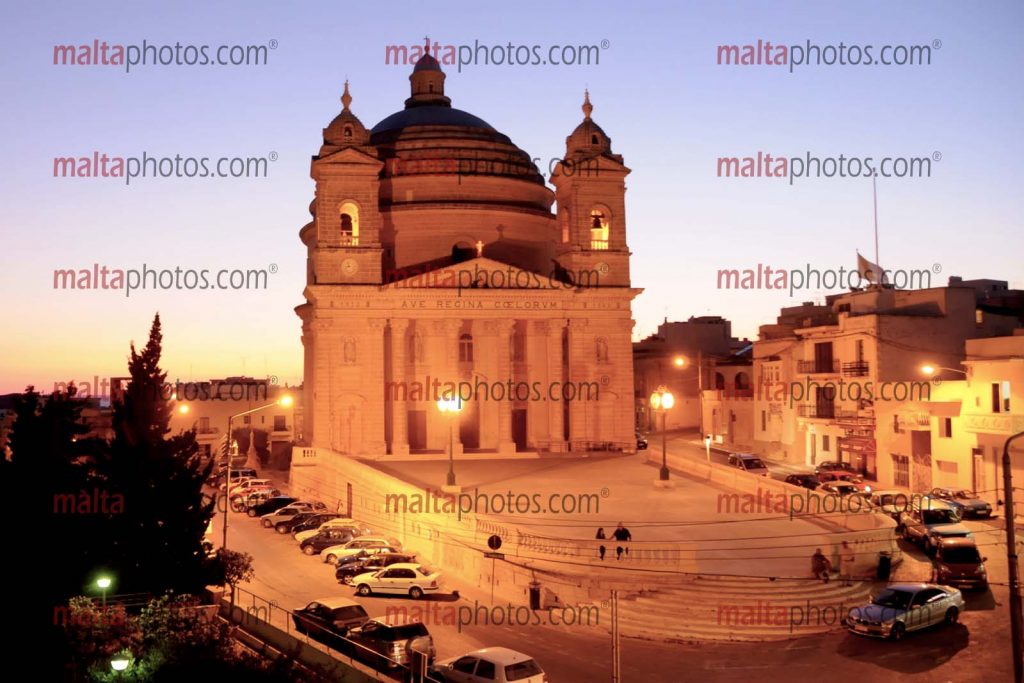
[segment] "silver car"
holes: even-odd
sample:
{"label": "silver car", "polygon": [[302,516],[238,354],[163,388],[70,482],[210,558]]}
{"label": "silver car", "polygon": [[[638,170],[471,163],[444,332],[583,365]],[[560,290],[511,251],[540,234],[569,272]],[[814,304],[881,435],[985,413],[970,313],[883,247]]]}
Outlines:
{"label": "silver car", "polygon": [[964,608],[964,601],[960,590],[951,587],[927,583],[906,583],[889,585],[866,606],[851,609],[847,616],[845,625],[850,632],[859,635],[899,640],[908,632],[923,629],[939,623],[955,624]]}

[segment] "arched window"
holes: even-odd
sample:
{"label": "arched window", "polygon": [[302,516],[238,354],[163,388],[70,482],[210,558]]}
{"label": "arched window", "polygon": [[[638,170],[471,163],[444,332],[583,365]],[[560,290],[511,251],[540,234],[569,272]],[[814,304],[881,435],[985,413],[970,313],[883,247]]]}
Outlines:
{"label": "arched window", "polygon": [[343,131],[343,135],[345,140],[351,140],[353,132],[351,126],[346,125]]}
{"label": "arched window", "polygon": [[591,249],[596,250],[604,250],[608,249],[609,232],[609,219],[607,210],[602,208],[593,208],[590,215],[591,223]]}
{"label": "arched window", "polygon": [[598,140],[598,136],[595,134],[593,134],[591,144],[593,145],[597,145],[599,144]]}
{"label": "arched window", "polygon": [[725,390],[725,379],[723,373],[715,372],[715,386],[716,390]]}
{"label": "arched window", "polygon": [[596,340],[596,360],[600,363],[608,362],[608,345],[606,339],[602,337]]}
{"label": "arched window", "polygon": [[562,239],[562,243],[568,243],[571,237],[570,230],[570,219],[568,209],[562,209],[560,212],[560,223]]}
{"label": "arched window", "polygon": [[735,385],[735,389],[740,391],[749,389],[750,387],[748,376],[745,372],[740,372],[736,374],[734,383]]}
{"label": "arched window", "polygon": [[471,335],[466,332],[459,337],[459,362],[473,362],[473,339]]}
{"label": "arched window", "polygon": [[359,240],[359,211],[357,206],[352,202],[347,201],[342,203],[339,209],[340,237],[342,246],[358,246]]}

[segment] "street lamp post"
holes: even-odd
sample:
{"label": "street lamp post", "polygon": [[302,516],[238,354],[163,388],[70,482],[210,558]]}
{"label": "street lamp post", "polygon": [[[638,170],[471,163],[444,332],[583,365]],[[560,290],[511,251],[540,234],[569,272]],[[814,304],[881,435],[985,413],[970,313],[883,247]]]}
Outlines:
{"label": "street lamp post", "polygon": [[1005,441],[1002,460],[1003,470],[1005,507],[1004,511],[1008,562],[1012,652],[1014,669],[1015,683],[1021,683],[1024,678],[1024,659],[1022,659],[1022,610],[1018,572],[1018,559],[1016,546],[1011,461],[1009,449],[1010,443],[1024,435],[1024,430],[1011,436]]}
{"label": "street lamp post", "polygon": [[223,532],[222,549],[227,549],[228,513],[230,502],[232,461],[231,448],[231,427],[234,418],[243,416],[276,406],[290,406],[293,400],[290,395],[285,395],[274,402],[229,416],[227,426],[227,433],[225,438],[226,468],[224,507]]}
{"label": "street lamp post", "polygon": [[446,399],[442,398],[437,401],[438,408],[441,413],[449,415],[449,467],[446,479],[446,487],[453,489],[457,487],[454,469],[454,438],[453,434],[454,430],[454,422],[462,407],[461,398],[457,397]]}
{"label": "street lamp post", "polygon": [[674,403],[674,397],[667,389],[664,385],[660,385],[650,396],[650,402],[652,409],[656,413],[660,412],[662,416],[662,465],[659,472],[659,482],[668,482],[670,477],[667,465],[667,411],[673,407]]}
{"label": "street lamp post", "polygon": [[921,366],[920,371],[925,375],[930,377],[941,371],[948,371],[957,373],[967,377],[967,372],[953,368],[938,366],[929,363]]}
{"label": "street lamp post", "polygon": [[106,609],[106,597],[107,591],[112,584],[112,580],[108,577],[104,576],[97,579],[96,584],[101,589],[102,601],[102,607],[105,612]]}

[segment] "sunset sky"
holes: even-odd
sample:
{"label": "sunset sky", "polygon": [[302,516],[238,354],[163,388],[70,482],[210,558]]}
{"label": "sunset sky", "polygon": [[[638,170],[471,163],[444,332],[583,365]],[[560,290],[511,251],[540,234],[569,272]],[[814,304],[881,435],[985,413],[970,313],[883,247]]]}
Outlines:
{"label": "sunset sky", "polygon": [[[821,2],[820,11],[786,3],[546,2],[508,3],[304,3],[301,15],[286,3],[60,3],[34,3],[32,13],[7,8],[0,30],[3,71],[0,280],[5,306],[0,344],[0,393],[125,374],[129,342],[144,343],[153,314],[159,310],[164,326],[164,366],[173,381],[245,374],[301,383],[302,347],[294,307],[304,302],[305,250],[298,237],[314,193],[308,165],[321,144],[321,131],[339,111],[343,82],[349,79],[354,112],[368,128],[404,106],[411,66],[384,64],[386,44],[421,44],[425,35],[442,45],[599,45],[598,65],[446,65],[446,92],[455,106],[483,118],[543,164],[565,153],[565,138],[580,121],[583,90],[588,87],[597,121],[628,165],[627,232],[634,286],[645,290],[633,304],[636,338],[651,334],[662,320],[715,314],[731,319],[737,336],[756,336],[758,324],[773,321],[780,307],[823,297],[826,291],[727,291],[717,289],[718,269],[855,267],[857,250],[874,261],[872,185],[868,178],[720,178],[716,169],[719,156],[926,157],[933,160],[931,177],[878,179],[881,266],[930,271],[934,287],[954,276],[1001,279],[1024,289],[1024,210],[1021,2]],[[91,269],[94,263],[111,268],[267,268],[273,272],[264,291],[76,291],[53,289],[53,269]],[[53,158],[96,153],[114,156],[273,157],[266,178],[209,179],[137,178],[129,185],[118,179],[53,177]],[[96,40],[122,44],[270,44],[267,65],[241,66],[68,66],[53,64],[54,44],[91,45]],[[929,66],[718,66],[717,46],[756,44],[759,38],[781,44],[933,45]]]}

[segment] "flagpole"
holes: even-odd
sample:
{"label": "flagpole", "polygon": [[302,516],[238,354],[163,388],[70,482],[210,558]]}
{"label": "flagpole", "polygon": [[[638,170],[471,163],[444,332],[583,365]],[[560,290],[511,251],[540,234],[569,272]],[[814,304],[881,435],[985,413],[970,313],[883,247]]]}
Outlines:
{"label": "flagpole", "polygon": [[[875,262],[877,268],[881,268],[881,262],[879,256],[878,220],[877,203],[877,186],[876,181],[877,177],[877,173],[872,174],[873,186],[874,221],[875,252],[876,260]],[[880,276],[879,280],[879,284],[881,284],[882,279]]]}

